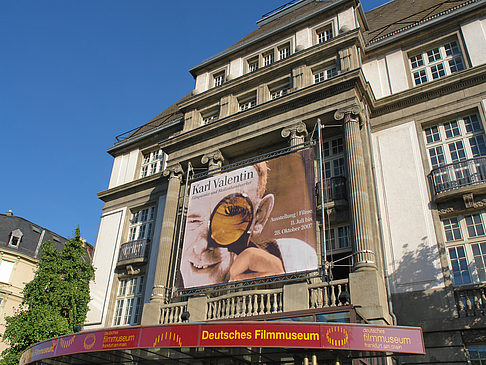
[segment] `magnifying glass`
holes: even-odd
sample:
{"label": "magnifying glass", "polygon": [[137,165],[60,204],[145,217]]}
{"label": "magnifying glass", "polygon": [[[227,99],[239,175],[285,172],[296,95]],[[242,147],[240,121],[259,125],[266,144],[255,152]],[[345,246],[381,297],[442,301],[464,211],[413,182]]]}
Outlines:
{"label": "magnifying glass", "polygon": [[211,240],[215,245],[228,248],[232,252],[239,254],[247,247],[251,227],[253,220],[253,206],[250,200],[246,194],[237,193],[229,195],[222,199],[215,207],[211,215],[210,222],[209,235]]}

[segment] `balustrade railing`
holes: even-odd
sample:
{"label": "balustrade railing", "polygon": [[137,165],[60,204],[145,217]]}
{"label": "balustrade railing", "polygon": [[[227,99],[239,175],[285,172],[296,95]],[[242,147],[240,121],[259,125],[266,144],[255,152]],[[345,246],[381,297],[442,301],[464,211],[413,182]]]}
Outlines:
{"label": "balustrade railing", "polygon": [[248,292],[241,292],[229,294],[215,298],[209,298],[207,306],[207,320],[236,318],[254,316],[282,312],[283,310],[283,289],[275,289],[273,290],[259,290]]}
{"label": "balustrade railing", "polygon": [[183,323],[181,316],[183,312],[187,311],[187,301],[185,302],[181,302],[168,304],[164,304],[161,308],[160,324],[168,324]]}
{"label": "balustrade railing", "polygon": [[118,258],[118,262],[135,259],[142,258],[148,259],[148,255],[150,244],[148,239],[140,239],[125,243],[120,246],[120,250]]}
{"label": "balustrade railing", "polygon": [[348,284],[348,279],[343,279],[329,282],[310,284],[309,287],[309,306],[311,309],[318,308],[326,308],[346,305],[350,304],[350,294]]}
{"label": "balustrade railing", "polygon": [[476,158],[460,161],[433,169],[429,175],[429,180],[435,195],[445,192],[461,188],[461,187],[473,185],[486,182],[486,157],[478,157]]}
{"label": "balustrade railing", "polygon": [[[346,192],[346,178],[343,176],[338,176],[330,178],[324,180],[324,190],[323,188],[324,195],[324,199],[325,203],[337,200],[343,200],[347,199]],[[318,197],[318,202],[321,203],[319,182],[316,188],[316,192]]]}
{"label": "balustrade railing", "polygon": [[472,287],[464,288],[458,287],[454,288],[454,293],[457,311],[460,318],[467,317],[486,316],[486,284],[481,285],[476,287]]}

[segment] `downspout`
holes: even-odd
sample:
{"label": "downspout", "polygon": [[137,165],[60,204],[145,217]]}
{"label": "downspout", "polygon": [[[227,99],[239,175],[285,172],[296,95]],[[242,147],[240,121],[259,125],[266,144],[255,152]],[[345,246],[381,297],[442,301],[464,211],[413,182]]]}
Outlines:
{"label": "downspout", "polygon": [[372,174],[374,182],[375,200],[376,209],[378,217],[378,222],[381,245],[381,250],[383,261],[383,267],[384,273],[385,283],[387,294],[387,298],[389,313],[392,318],[394,325],[397,325],[397,320],[396,316],[393,311],[393,306],[390,293],[390,287],[389,278],[388,267],[386,259],[386,254],[384,248],[384,236],[382,224],[382,218],[381,213],[379,207],[379,195],[378,193],[375,163],[373,151],[373,145],[371,136],[371,132],[368,108],[367,104],[365,108],[366,114],[366,124],[368,137],[368,141],[370,148],[370,154],[372,170]]}

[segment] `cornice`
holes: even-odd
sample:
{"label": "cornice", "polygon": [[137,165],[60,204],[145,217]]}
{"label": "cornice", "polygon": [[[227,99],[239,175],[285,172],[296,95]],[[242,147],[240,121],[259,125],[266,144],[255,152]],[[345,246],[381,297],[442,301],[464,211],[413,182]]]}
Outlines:
{"label": "cornice", "polygon": [[455,73],[441,79],[435,80],[417,87],[413,87],[401,92],[376,101],[371,111],[371,117],[377,117],[408,107],[458,91],[476,85],[486,82],[486,64]]}
{"label": "cornice", "polygon": [[327,42],[315,45],[293,54],[286,59],[275,62],[271,65],[259,68],[257,71],[244,74],[227,82],[220,86],[212,88],[195,95],[190,98],[179,103],[178,105],[181,110],[185,109],[189,110],[202,104],[209,105],[207,99],[212,99],[216,102],[221,97],[232,94],[243,84],[246,86],[253,82],[257,85],[261,84],[263,79],[274,79],[274,74],[282,74],[282,69],[289,68],[291,70],[292,66],[304,64],[307,58],[311,57],[320,52],[329,51],[330,54],[337,54],[338,49],[354,44],[364,47],[364,39],[360,29],[355,29],[339,35]]}
{"label": "cornice", "polygon": [[106,202],[111,199],[114,195],[123,193],[127,195],[131,193],[132,190],[141,188],[145,185],[154,185],[161,180],[166,183],[167,178],[163,176],[163,171],[157,173],[143,178],[137,179],[127,183],[97,193],[98,198]]}

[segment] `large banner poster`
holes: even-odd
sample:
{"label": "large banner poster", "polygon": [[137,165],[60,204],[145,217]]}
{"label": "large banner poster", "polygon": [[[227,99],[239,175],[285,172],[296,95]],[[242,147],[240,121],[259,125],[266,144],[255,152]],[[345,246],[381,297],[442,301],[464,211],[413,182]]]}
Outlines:
{"label": "large banner poster", "polygon": [[189,288],[290,273],[316,269],[318,265],[316,250],[314,168],[313,164],[314,158],[312,149],[307,149],[214,176],[191,184],[180,268],[180,288]]}

